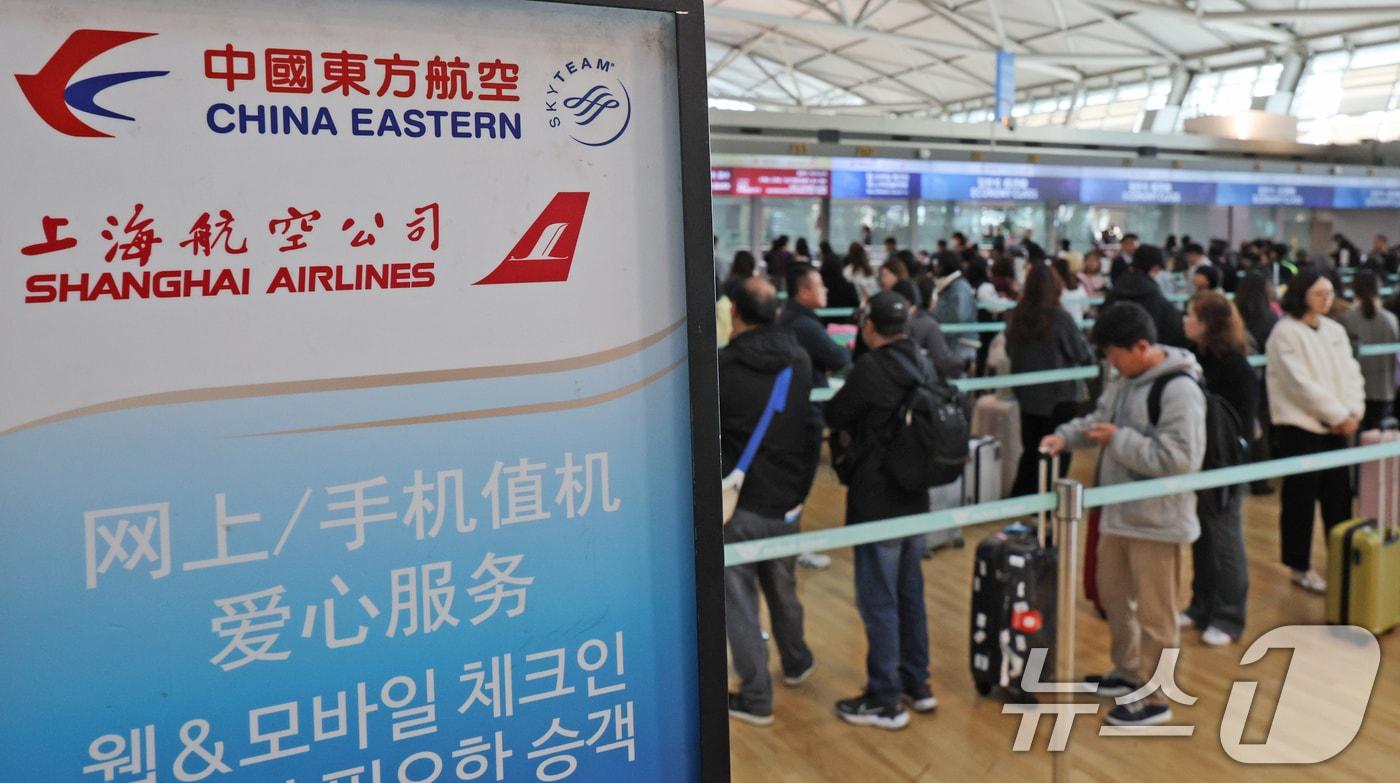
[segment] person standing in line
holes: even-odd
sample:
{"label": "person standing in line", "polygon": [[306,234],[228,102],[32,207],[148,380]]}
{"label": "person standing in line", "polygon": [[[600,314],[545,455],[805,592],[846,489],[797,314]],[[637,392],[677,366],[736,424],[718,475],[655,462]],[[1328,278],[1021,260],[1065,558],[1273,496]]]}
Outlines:
{"label": "person standing in line", "polygon": [[[870,350],[856,361],[847,381],[826,406],[826,419],[856,461],[849,474],[845,522],[853,524],[928,511],[928,492],[902,490],[886,473],[883,462],[899,409],[908,391],[920,381],[913,373],[922,373],[931,380],[932,370],[906,335],[910,307],[903,297],[889,290],[871,297],[863,309],[860,335]],[[868,646],[866,686],[860,695],[836,703],[837,716],[849,723],[893,730],[909,725],[906,701],[918,712],[934,711],[938,703],[929,685],[929,642],[921,560],[924,550],[923,534],[855,546],[856,603],[865,628]]]}
{"label": "person standing in line", "polygon": [[[1272,331],[1279,319],[1273,307],[1271,282],[1260,272],[1252,271],[1240,277],[1234,303],[1244,322],[1251,348],[1250,353],[1262,354]],[[1267,461],[1271,457],[1270,439],[1272,428],[1264,374],[1261,368],[1255,372],[1259,400],[1257,421],[1253,425],[1253,435],[1250,446],[1250,461],[1255,462]],[[1251,495],[1267,495],[1273,492],[1273,485],[1267,478],[1251,482]]]}
{"label": "person standing in line", "polygon": [[[1346,330],[1354,346],[1400,342],[1400,324],[1395,316],[1381,308],[1379,281],[1376,273],[1364,268],[1356,274],[1353,284],[1356,307],[1340,316],[1339,321]],[[1378,429],[1383,421],[1392,415],[1396,389],[1396,355],[1360,357],[1359,361],[1365,381],[1365,412],[1360,426],[1362,431]]]}
{"label": "person standing in line", "polygon": [[1119,254],[1113,258],[1109,271],[1110,285],[1116,285],[1121,277],[1130,267],[1139,244],[1139,235],[1128,233],[1121,238]]}
{"label": "person standing in line", "polygon": [[1076,323],[1083,320],[1088,306],[1085,300],[1088,296],[1078,276],[1073,272],[1069,261],[1061,255],[1050,261],[1052,268],[1062,285],[1060,304]]}
{"label": "person standing in line", "polygon": [[[786,369],[791,375],[784,408],[774,414],[746,474],[733,517],[724,525],[723,539],[726,544],[760,539],[792,532],[783,516],[802,501],[808,456],[812,370],[810,360],[791,332],[775,325],[778,307],[775,288],[764,277],[752,277],[732,291],[732,339],[719,353],[720,415],[723,472],[727,477],[734,469],[766,410],[779,377]],[[799,686],[811,673],[815,661],[803,635],[804,612],[796,594],[795,557],[789,557],[724,568],[726,629],[735,671],[741,679],[740,691],[729,693],[729,716],[762,727],[773,723],[772,680],[768,669],[769,651],[760,623],[758,602],[760,590],[767,605],[786,685]]]}
{"label": "person standing in line", "polygon": [[826,240],[820,243],[820,270],[824,284],[828,291],[828,307],[857,307],[860,303],[860,296],[855,287],[843,274],[843,260]]}
{"label": "person standing in line", "polygon": [[[1200,535],[1194,491],[1103,507],[1097,556],[1097,583],[1110,631],[1112,672],[1085,678],[1101,697],[1127,697],[1131,700],[1112,709],[1105,719],[1112,726],[1154,726],[1171,720],[1171,709],[1160,689],[1144,693],[1165,649],[1179,647],[1178,598],[1184,549]],[[1093,340],[1119,376],[1108,380],[1094,412],[1062,425],[1039,445],[1052,455],[1074,448],[1101,447],[1096,483],[1101,486],[1152,478],[1183,476],[1199,471],[1204,458],[1206,435],[1206,401],[1199,385],[1178,380],[1166,383],[1161,390],[1159,419],[1152,423],[1148,401],[1157,379],[1180,372],[1199,380],[1200,368],[1191,352],[1158,343],[1154,321],[1140,305],[1126,302],[1106,307],[1095,322]]]}
{"label": "person standing in line", "polygon": [[1151,245],[1138,245],[1135,250],[1132,263],[1127,272],[1115,280],[1105,299],[1105,305],[1111,305],[1120,301],[1131,301],[1143,307],[1153,319],[1158,338],[1163,344],[1189,349],[1189,345],[1182,331],[1182,313],[1167,300],[1158,282],[1165,265],[1162,249]]}
{"label": "person standing in line", "polygon": [[[1192,601],[1179,619],[1182,627],[1193,626],[1202,629],[1201,641],[1206,645],[1220,647],[1240,638],[1244,628],[1248,587],[1247,559],[1242,530],[1242,485],[1197,491],[1197,511],[1202,534],[1193,545]],[[1257,379],[1246,358],[1248,344],[1243,322],[1234,306],[1220,292],[1199,292],[1188,303],[1183,329],[1193,344],[1207,390],[1224,399],[1239,416],[1242,425],[1252,427],[1258,413]]]}
{"label": "person standing in line", "polygon": [[855,286],[861,302],[865,301],[880,290],[879,283],[864,246],[857,242],[853,242],[849,247],[844,263],[843,274],[846,280]]}
{"label": "person standing in line", "polygon": [[1099,295],[1105,290],[1106,284],[1102,271],[1102,252],[1094,247],[1085,254],[1082,266],[1078,276],[1086,295],[1091,296]]}
{"label": "person standing in line", "polygon": [[[778,326],[791,331],[810,359],[812,370],[812,388],[829,388],[829,374],[845,368],[851,363],[851,351],[830,339],[815,310],[827,307],[827,291],[820,273],[809,264],[796,264],[790,271],[788,288],[791,293],[778,318]],[[808,462],[801,491],[802,503],[787,512],[786,519],[795,528],[790,532],[797,532],[805,499],[810,492],[820,463],[822,440],[825,429],[822,402],[808,402],[809,416],[807,450]],[[830,556],[819,552],[803,552],[798,557],[798,565],[821,570],[831,565]]]}
{"label": "person standing in line", "polygon": [[[1009,314],[1005,335],[1012,374],[1094,365],[1094,358],[1080,327],[1059,303],[1061,293],[1058,274],[1044,264],[1036,264],[1029,271],[1021,299]],[[1038,492],[1039,443],[1058,427],[1074,418],[1079,411],[1078,401],[1086,394],[1083,381],[1063,381],[1052,383],[1015,387],[1013,392],[1019,404],[1022,450],[1011,492],[1012,497]],[[1072,455],[1067,453],[1061,461],[1062,475],[1068,472]]]}
{"label": "person standing in line", "polygon": [[[941,325],[975,323],[978,319],[976,296],[970,280],[964,279],[963,259],[952,251],[946,251],[937,255],[932,314]],[[955,340],[954,350],[964,364],[974,361],[977,353],[976,345]]]}
{"label": "person standing in line", "polygon": [[[1306,266],[1291,280],[1282,302],[1285,315],[1273,330],[1267,344],[1266,384],[1273,430],[1271,444],[1275,457],[1303,456],[1347,447],[1349,438],[1357,432],[1366,407],[1363,376],[1344,328],[1323,314],[1331,310],[1334,294],[1332,283],[1315,269]],[[1312,545],[1316,508],[1320,505],[1325,531],[1351,517],[1352,497],[1348,468],[1342,467],[1283,477],[1280,501],[1281,560],[1291,570],[1291,582],[1309,592],[1325,593],[1326,581],[1311,567]]]}

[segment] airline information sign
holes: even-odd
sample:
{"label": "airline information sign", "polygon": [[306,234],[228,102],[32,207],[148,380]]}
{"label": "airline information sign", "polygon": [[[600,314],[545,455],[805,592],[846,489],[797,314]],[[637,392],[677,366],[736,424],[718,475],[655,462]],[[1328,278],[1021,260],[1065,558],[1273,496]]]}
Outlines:
{"label": "airline information sign", "polygon": [[0,156],[4,264],[0,266],[0,527],[3,531],[0,667],[12,675],[0,696],[0,779],[42,781],[231,781],[690,780],[701,775],[693,482],[719,465],[693,473],[686,277],[685,254],[678,33],[676,13],[565,3],[306,0],[295,11],[270,0],[215,7],[157,0],[19,0],[6,6],[0,56],[11,87],[0,92],[10,131]]}

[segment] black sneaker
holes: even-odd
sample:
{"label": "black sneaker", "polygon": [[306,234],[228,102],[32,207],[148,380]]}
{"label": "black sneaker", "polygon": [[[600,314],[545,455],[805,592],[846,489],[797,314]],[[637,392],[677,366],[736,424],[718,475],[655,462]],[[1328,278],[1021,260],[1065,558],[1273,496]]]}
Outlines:
{"label": "black sneaker", "polygon": [[1168,723],[1173,717],[1169,706],[1164,704],[1151,704],[1141,700],[1132,703],[1115,707],[1106,715],[1105,722],[1110,725],[1117,726],[1153,726]]}
{"label": "black sneaker", "polygon": [[794,674],[784,674],[782,680],[784,684],[789,687],[795,687],[799,686],[805,682],[815,668],[815,661],[813,658],[806,667],[806,668]]}
{"label": "black sneaker", "polygon": [[1085,682],[1096,686],[1095,694],[1101,697],[1114,698],[1126,695],[1138,689],[1139,685],[1114,674],[1105,675],[1090,675],[1083,678]]}
{"label": "black sneaker", "polygon": [[871,726],[891,730],[903,729],[909,722],[909,712],[899,703],[884,705],[878,704],[863,694],[856,697],[836,702],[836,712],[842,720],[855,725]]}
{"label": "black sneaker", "polygon": [[766,711],[761,711],[754,708],[739,693],[729,692],[728,697],[728,714],[732,717],[756,726],[767,726],[772,724],[774,720],[771,708]]}
{"label": "black sneaker", "polygon": [[905,689],[902,694],[902,700],[918,713],[930,713],[937,708],[938,702],[929,685],[925,683],[915,687]]}

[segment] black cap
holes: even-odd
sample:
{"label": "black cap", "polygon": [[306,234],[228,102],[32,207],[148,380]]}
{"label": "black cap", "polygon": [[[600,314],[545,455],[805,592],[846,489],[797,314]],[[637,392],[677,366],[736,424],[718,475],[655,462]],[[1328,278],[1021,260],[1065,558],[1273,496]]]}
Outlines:
{"label": "black cap", "polygon": [[907,323],[910,311],[910,303],[902,296],[889,290],[885,290],[878,293],[868,300],[864,309],[865,317],[870,320],[880,334],[891,335],[900,333]]}

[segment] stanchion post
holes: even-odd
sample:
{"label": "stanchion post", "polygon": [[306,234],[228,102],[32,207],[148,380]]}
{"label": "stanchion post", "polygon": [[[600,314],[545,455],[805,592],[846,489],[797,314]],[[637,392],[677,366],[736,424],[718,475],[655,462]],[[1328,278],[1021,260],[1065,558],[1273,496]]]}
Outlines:
{"label": "stanchion post", "polygon": [[[1071,683],[1075,681],[1074,671],[1076,623],[1075,600],[1077,576],[1079,572],[1078,539],[1079,524],[1083,516],[1083,485],[1078,481],[1062,477],[1055,482],[1056,501],[1054,541],[1058,551],[1058,583],[1056,613],[1057,623],[1056,654],[1056,682]],[[1067,783],[1071,778],[1070,744],[1054,754],[1053,779],[1056,783]],[[1060,693],[1061,700],[1072,701],[1073,693]]]}

